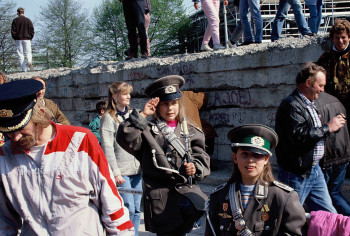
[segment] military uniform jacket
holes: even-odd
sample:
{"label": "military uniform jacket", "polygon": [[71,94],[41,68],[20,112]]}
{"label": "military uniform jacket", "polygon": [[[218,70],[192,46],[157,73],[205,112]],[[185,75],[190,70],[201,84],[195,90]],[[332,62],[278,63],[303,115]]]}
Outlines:
{"label": "military uniform jacket", "polygon": [[[243,217],[246,225],[252,233],[254,235],[302,235],[301,228],[306,223],[305,212],[300,203],[297,193],[290,187],[276,181],[275,181],[267,187],[267,196],[264,197],[265,193],[265,189],[264,186],[257,184],[254,190],[254,193],[243,213]],[[229,188],[230,184],[228,183],[217,188],[210,196],[209,205],[207,209],[207,219],[205,235],[210,236],[214,235],[227,236],[237,235],[237,231],[233,220],[229,197]],[[238,186],[236,185],[236,194],[241,210],[242,208],[240,191]],[[263,217],[263,213],[268,214],[268,217]]]}
{"label": "military uniform jacket", "polygon": [[[118,129],[117,138],[118,143],[128,152],[137,158],[140,162],[143,175],[144,207],[145,223],[147,231],[160,233],[169,232],[181,226],[186,219],[182,219],[177,203],[178,197],[177,192],[182,194],[189,198],[197,210],[204,210],[204,204],[207,198],[205,194],[197,187],[196,182],[204,179],[210,172],[210,158],[204,150],[205,146],[204,134],[200,130],[188,125],[188,129],[191,136],[192,161],[196,168],[196,173],[193,177],[193,185],[191,189],[188,185],[188,180],[186,176],[157,168],[156,165],[162,167],[170,168],[174,170],[178,170],[182,164],[183,160],[177,152],[168,145],[164,137],[153,121],[149,122],[138,113],[135,109],[130,115],[128,119],[123,122]],[[180,131],[181,129],[179,123],[174,131],[177,137],[181,137]],[[154,163],[153,154],[156,157],[157,164]]]}

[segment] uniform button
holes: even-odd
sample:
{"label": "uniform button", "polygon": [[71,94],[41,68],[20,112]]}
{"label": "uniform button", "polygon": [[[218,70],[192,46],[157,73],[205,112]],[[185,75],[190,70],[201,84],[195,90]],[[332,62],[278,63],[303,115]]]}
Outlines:
{"label": "uniform button", "polygon": [[220,227],[220,230],[223,230],[224,228],[224,226],[222,224]]}
{"label": "uniform button", "polygon": [[171,158],[167,158],[167,159],[170,163],[171,159]]}
{"label": "uniform button", "polygon": [[266,226],[265,229],[267,231],[271,230],[270,229],[270,226]]}

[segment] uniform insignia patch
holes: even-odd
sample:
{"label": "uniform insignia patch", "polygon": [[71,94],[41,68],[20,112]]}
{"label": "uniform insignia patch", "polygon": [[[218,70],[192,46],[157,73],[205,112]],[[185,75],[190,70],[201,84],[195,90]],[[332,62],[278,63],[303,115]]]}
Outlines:
{"label": "uniform insignia patch", "polygon": [[279,187],[289,192],[295,190],[293,188],[287,185],[277,181],[273,181],[274,184]]}
{"label": "uniform insignia patch", "polygon": [[219,213],[218,215],[223,218],[225,219],[232,218],[232,216],[227,214],[228,213]]}
{"label": "uniform insignia patch", "polygon": [[226,212],[227,212],[228,208],[228,204],[229,203],[225,202],[223,204],[223,211]]}

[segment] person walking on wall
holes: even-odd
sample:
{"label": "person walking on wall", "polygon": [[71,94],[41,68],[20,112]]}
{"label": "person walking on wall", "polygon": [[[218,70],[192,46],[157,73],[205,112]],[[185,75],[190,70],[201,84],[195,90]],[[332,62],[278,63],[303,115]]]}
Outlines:
{"label": "person walking on wall", "polygon": [[[208,51],[219,50],[226,49],[220,43],[220,31],[219,27],[220,21],[219,15],[220,7],[220,0],[201,0],[201,5],[208,21],[208,25],[204,35],[203,38],[202,45],[200,49],[202,51]],[[194,0],[194,7],[197,11],[199,8],[198,4],[199,0]],[[213,49],[208,45],[211,38],[212,38],[213,42]],[[224,5],[227,6],[228,4],[228,0],[224,0]]]}
{"label": "person walking on wall", "polygon": [[[240,19],[243,29],[244,38],[245,42],[241,44],[241,46],[248,45],[253,43],[257,43],[258,44],[262,43],[263,33],[263,23],[261,14],[260,9],[260,0],[240,0],[239,3],[239,15]],[[250,10],[252,19],[253,19],[255,27],[255,35],[253,39],[253,34],[251,26],[251,23],[248,16],[249,8]]]}
{"label": "person walking on wall", "polygon": [[27,61],[30,71],[34,71],[34,69],[32,63],[32,57],[31,40],[33,39],[34,35],[34,28],[31,20],[30,19],[25,17],[24,14],[24,9],[22,8],[17,8],[17,15],[19,16],[12,21],[11,32],[12,38],[17,41],[16,42],[17,53],[19,58],[20,65],[23,72],[26,72],[26,65],[25,59],[26,57]]}
{"label": "person walking on wall", "polygon": [[[108,162],[111,167],[117,186],[129,189],[142,190],[142,181],[140,163],[135,157],[124,150],[117,142],[116,138],[119,127],[122,122],[129,117],[129,115],[133,110],[129,107],[130,101],[130,94],[132,91],[132,87],[130,84],[123,82],[113,82],[109,88],[108,95],[107,110],[101,120],[100,132],[101,146],[107,158]],[[130,217],[135,229],[135,235],[137,236],[141,217],[141,195],[136,195],[129,193],[120,193],[124,201],[125,206],[128,208]]]}
{"label": "person walking on wall", "polygon": [[278,10],[274,19],[272,29],[271,36],[271,40],[272,42],[280,39],[281,34],[283,25],[288,13],[289,9],[292,8],[298,30],[302,35],[305,35],[312,36],[313,34],[309,29],[304,15],[302,11],[302,6],[300,0],[280,0],[279,3]]}
{"label": "person walking on wall", "polygon": [[306,5],[308,6],[310,15],[309,20],[309,27],[312,33],[316,34],[318,33],[322,18],[322,10],[323,0],[305,0]]}

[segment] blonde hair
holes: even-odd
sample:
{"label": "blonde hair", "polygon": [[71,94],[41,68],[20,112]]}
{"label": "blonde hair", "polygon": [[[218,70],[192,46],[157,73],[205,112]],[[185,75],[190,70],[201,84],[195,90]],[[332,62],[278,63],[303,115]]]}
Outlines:
{"label": "blonde hair", "polygon": [[125,82],[115,82],[111,84],[108,91],[108,99],[107,110],[106,114],[109,113],[113,118],[116,122],[119,122],[116,117],[117,111],[117,102],[114,98],[113,100],[113,95],[117,96],[120,93],[130,93],[133,91],[133,87],[129,84]]}
{"label": "blonde hair", "polygon": [[[51,120],[53,116],[52,112],[46,107],[45,108],[43,100],[39,99],[37,99],[37,102],[33,108],[33,111],[31,119],[34,123],[34,124],[39,125],[45,128],[49,126],[51,124]],[[44,109],[45,112],[43,113],[41,109]]]}

